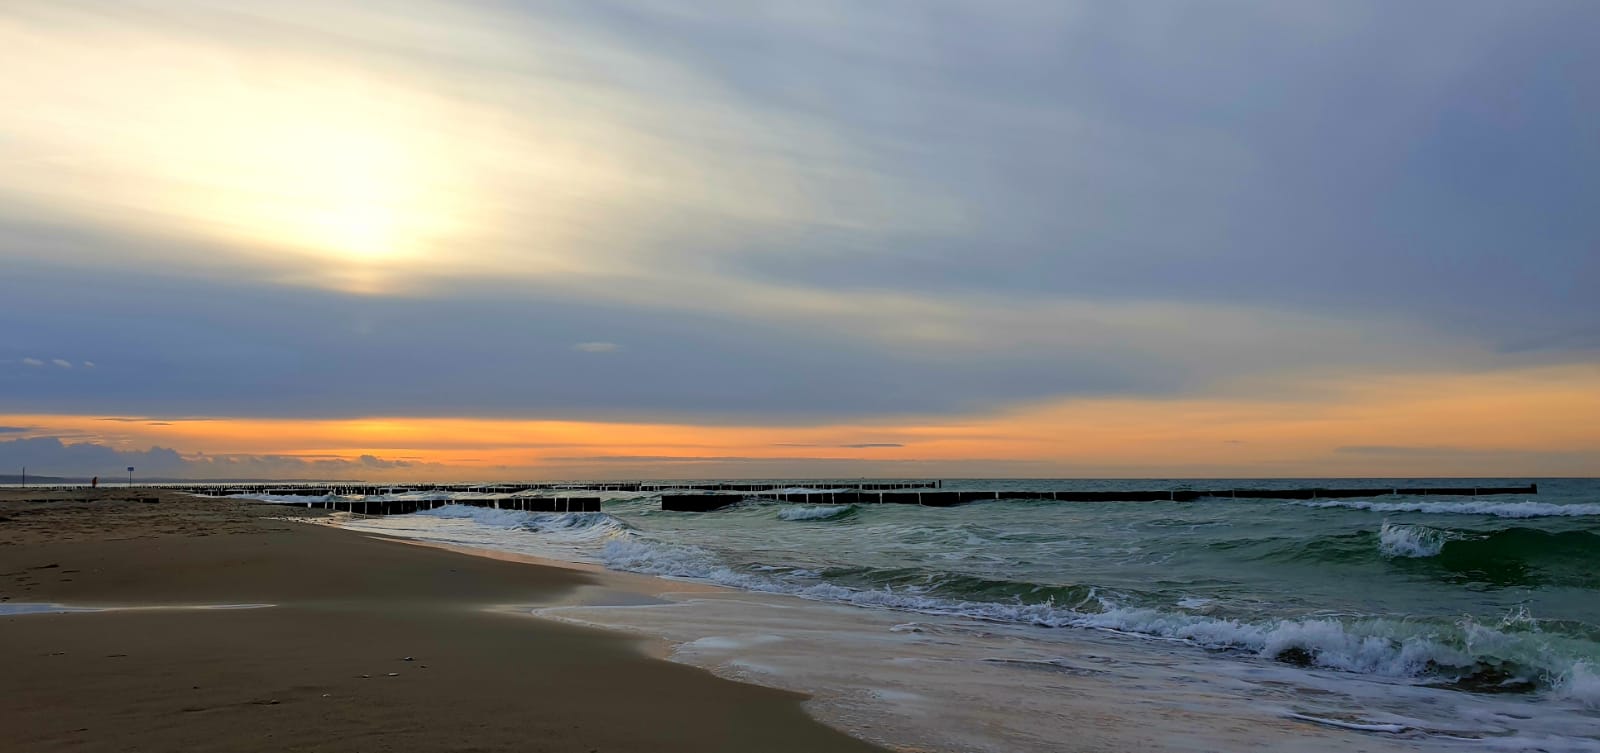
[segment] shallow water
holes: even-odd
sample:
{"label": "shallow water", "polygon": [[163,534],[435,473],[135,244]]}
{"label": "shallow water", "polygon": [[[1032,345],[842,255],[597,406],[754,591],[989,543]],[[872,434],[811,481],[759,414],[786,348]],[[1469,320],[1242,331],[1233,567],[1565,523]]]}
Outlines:
{"label": "shallow water", "polygon": [[[918,647],[919,655],[943,655],[964,674],[995,674],[994,686],[1044,691],[1061,683],[1061,666],[1079,666],[1080,641],[1104,642],[1154,663],[1138,685],[1210,698],[1228,713],[1289,725],[1303,745],[1329,734],[1448,746],[1565,749],[1600,749],[1600,484],[1592,480],[1542,480],[1538,497],[1382,497],[1315,501],[1209,500],[1186,503],[1072,503],[1000,500],[944,509],[893,505],[794,505],[751,503],[712,513],[662,513],[655,495],[629,495],[606,503],[606,513],[539,514],[453,506],[415,515],[357,521],[351,526],[462,546],[487,547],[804,599],[836,611],[843,604],[897,624],[936,618],[972,629],[942,627],[939,640]],[[711,609],[703,598],[692,607],[606,609],[608,622],[682,641],[684,660],[734,672],[742,665],[780,667],[760,642],[721,656],[696,640],[715,635]],[[1393,486],[1392,481],[964,481],[946,488],[1052,490],[1208,487]],[[979,725],[1017,731],[1029,726],[996,697],[963,702],[1012,720]],[[964,747],[1043,750],[1020,732]],[[1017,661],[983,661],[1000,633]],[[924,703],[955,708],[963,694],[955,684]],[[786,672],[817,685],[844,681],[825,672]],[[871,647],[871,630],[836,629],[850,641]],[[818,667],[837,662],[837,647],[811,659]],[[1248,713],[1219,699],[1258,698]],[[1453,480],[1411,480],[1406,485],[1462,485]],[[912,691],[888,688],[883,705]],[[1208,677],[1205,683],[1178,683],[1196,671]],[[738,618],[761,623],[759,611]]]}

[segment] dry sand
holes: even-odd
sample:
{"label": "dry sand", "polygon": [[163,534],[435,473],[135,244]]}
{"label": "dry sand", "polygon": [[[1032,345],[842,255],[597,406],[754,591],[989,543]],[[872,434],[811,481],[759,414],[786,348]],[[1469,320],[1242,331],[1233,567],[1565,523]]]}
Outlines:
{"label": "dry sand", "polygon": [[[595,582],[594,576],[578,571],[482,558],[276,519],[312,511],[162,493],[155,504],[127,501],[128,494],[104,489],[94,492],[0,492],[0,745],[11,751],[97,750],[558,751],[881,751],[816,722],[803,712],[796,694],[723,680],[700,670],[651,658],[627,637],[533,618],[496,608],[554,603]],[[115,607],[106,611],[4,615],[5,607],[22,603]],[[238,604],[272,605],[246,609],[170,608]]]}

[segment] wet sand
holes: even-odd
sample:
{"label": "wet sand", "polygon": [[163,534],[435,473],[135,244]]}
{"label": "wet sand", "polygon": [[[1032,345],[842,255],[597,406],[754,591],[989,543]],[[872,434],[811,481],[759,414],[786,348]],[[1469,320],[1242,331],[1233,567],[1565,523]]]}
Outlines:
{"label": "wet sand", "polygon": [[[0,676],[0,724],[7,751],[85,750],[582,751],[879,751],[806,716],[799,694],[728,681],[691,667],[651,658],[633,638],[530,617],[503,608],[556,604],[602,584],[588,572],[483,558],[274,518],[312,514],[301,508],[203,500],[163,492],[157,504],[126,500],[129,494],[106,490],[52,494],[17,490],[0,491],[0,641],[6,665]],[[6,607],[27,602],[113,608],[106,611],[5,615]],[[219,605],[271,605],[236,609],[192,609]]]}

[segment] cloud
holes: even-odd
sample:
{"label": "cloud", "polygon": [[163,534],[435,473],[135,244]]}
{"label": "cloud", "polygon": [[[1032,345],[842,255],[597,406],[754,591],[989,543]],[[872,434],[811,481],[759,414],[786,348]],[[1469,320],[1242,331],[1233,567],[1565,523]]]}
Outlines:
{"label": "cloud", "polygon": [[662,455],[602,455],[598,456],[562,456],[547,458],[556,462],[585,464],[636,463],[696,463],[729,462],[733,463],[775,461],[806,461],[827,460],[827,458],[801,457],[755,457],[733,456],[684,456]]}
{"label": "cloud", "polygon": [[402,460],[387,460],[368,454],[363,454],[356,461],[361,465],[370,468],[390,469],[391,468],[407,468],[413,465],[412,461]]}
{"label": "cloud", "polygon": [[21,361],[24,365],[32,367],[40,367],[44,366],[44,362],[41,360],[29,357],[21,358]]}
{"label": "cloud", "polygon": [[[1428,4],[1234,4],[1202,11],[1181,2],[1109,6],[1023,0],[975,13],[963,2],[762,4],[736,1],[599,3],[287,2],[143,3],[34,3],[0,19],[0,46],[33,65],[0,81],[7,138],[0,145],[0,325],[7,355],[92,352],[117,367],[114,385],[0,369],[0,411],[235,416],[455,415],[766,424],[965,414],[1074,398],[1294,397],[1307,407],[1328,389],[1405,374],[1437,377],[1600,361],[1600,320],[1580,280],[1600,278],[1600,215],[1591,211],[1600,156],[1591,146],[1600,99],[1573,96],[1575,72],[1600,71],[1597,4],[1462,4],[1443,14]],[[615,343],[572,343],[575,331],[625,342],[628,362],[649,363],[648,380],[604,357],[549,358],[553,352],[615,352]]]}
{"label": "cloud", "polygon": [[82,365],[86,368],[92,369],[96,367],[95,363],[91,361],[83,361]]}
{"label": "cloud", "polygon": [[306,458],[287,455],[219,454],[196,453],[189,456],[160,446],[142,450],[118,448],[97,442],[68,443],[57,437],[38,437],[0,441],[0,467],[28,467],[33,473],[71,477],[108,476],[126,472],[126,467],[133,466],[145,478],[215,479],[274,478],[360,479],[371,478],[372,471],[423,470],[437,469],[433,464],[385,459],[371,455],[363,455],[353,460],[338,457]]}
{"label": "cloud", "polygon": [[787,447],[830,447],[856,449],[873,448],[899,448],[907,446],[901,443],[881,442],[866,442],[864,443],[853,443],[829,445],[823,444],[801,443],[776,443],[772,446]]}
{"label": "cloud", "polygon": [[[28,116],[11,119],[0,157],[68,153],[79,160],[12,160],[0,188],[24,204],[18,214],[191,243],[213,250],[196,258],[182,242],[156,252],[163,261],[206,272],[247,269],[281,282],[376,294],[418,289],[426,279],[612,275],[614,270],[693,257],[695,241],[773,226],[870,227],[939,222],[941,214],[913,210],[928,203],[874,169],[824,121],[738,105],[705,70],[631,43],[601,17],[575,10],[402,0],[379,15],[357,2],[255,3],[248,13],[219,12],[204,1],[177,0],[155,15],[111,2],[32,10],[0,21],[0,43],[55,73],[13,76],[0,83],[0,104],[29,102]],[[59,121],[88,113],[125,115],[95,128],[58,128]],[[104,50],[130,46],[157,51],[132,66]],[[336,39],[288,32],[307,24],[346,30]],[[79,248],[102,266],[130,266],[129,261]],[[659,243],[669,238],[680,247],[668,256]],[[149,92],[182,90],[184,97],[148,96]]]}
{"label": "cloud", "polygon": [[68,369],[72,368],[72,363],[64,359],[52,359],[51,363],[61,368]]}
{"label": "cloud", "polygon": [[153,447],[146,450],[123,450],[92,442],[66,443],[57,437],[34,437],[4,441],[0,441],[0,467],[25,466],[42,475],[87,476],[125,472],[126,466],[135,466],[148,475],[178,475],[186,465],[179,453],[169,448]]}
{"label": "cloud", "polygon": [[24,433],[30,431],[29,427],[7,426],[0,426],[0,434],[15,433]]}
{"label": "cloud", "polygon": [[1600,452],[1584,452],[1532,451],[1507,448],[1485,447],[1428,446],[1368,445],[1350,445],[1333,448],[1335,454],[1404,459],[1409,458],[1436,460],[1456,460],[1475,459],[1505,462],[1508,458],[1526,457],[1550,460],[1588,459],[1592,462],[1600,459]]}

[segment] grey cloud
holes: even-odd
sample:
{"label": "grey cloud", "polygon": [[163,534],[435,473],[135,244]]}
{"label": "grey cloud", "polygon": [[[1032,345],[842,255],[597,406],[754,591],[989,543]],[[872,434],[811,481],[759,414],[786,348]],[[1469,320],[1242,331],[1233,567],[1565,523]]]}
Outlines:
{"label": "grey cloud", "polygon": [[808,457],[756,457],[734,456],[671,456],[649,455],[624,455],[602,456],[572,456],[547,458],[547,460],[560,463],[593,464],[636,463],[726,463],[799,461],[804,462],[839,460],[834,458]]}
{"label": "grey cloud", "polygon": [[371,468],[406,468],[414,465],[412,462],[404,460],[385,460],[369,454],[364,454],[359,457],[357,462],[363,466]]}
{"label": "grey cloud", "polygon": [[1143,4],[1019,3],[978,13],[962,2],[864,8],[856,3],[821,3],[806,23],[769,23],[771,10],[733,1],[687,13],[670,4],[603,5],[604,27],[633,45],[694,66],[755,106],[788,110],[823,121],[871,149],[875,167],[960,195],[971,232],[896,239],[888,248],[859,238],[809,234],[783,244],[808,251],[735,256],[745,274],[789,284],[932,290],[1002,290],[1035,296],[1076,295],[1262,303],[1315,310],[1385,312],[1507,342],[1538,334],[1559,345],[1564,331],[1593,330],[1596,312],[1574,280],[1600,277],[1600,257],[1592,252],[1600,218],[1585,210],[1600,194],[1600,157],[1587,137],[1600,123],[1600,102],[1569,95],[1600,84],[1600,51],[1585,39],[1600,10],[1583,2],[1511,7],[1493,2],[1382,4]]}
{"label": "grey cloud", "polygon": [[[828,186],[844,167],[920,193],[887,198],[948,208],[949,223],[724,220],[688,237],[667,233],[630,241],[641,279],[594,283],[626,293],[604,299],[568,282],[441,281],[424,297],[362,298],[273,286],[228,266],[170,267],[114,273],[47,261],[9,264],[0,285],[0,354],[42,367],[29,353],[90,353],[117,368],[63,372],[0,368],[0,409],[198,415],[357,415],[407,413],[788,422],[852,415],[965,411],[1061,395],[1167,395],[1202,392],[1230,379],[1297,369],[1326,375],[1592,361],[1600,356],[1600,314],[1584,281],[1598,279],[1600,100],[1571,93],[1600,89],[1599,4],[1494,2],[1192,3],[953,2],[764,4],[708,1],[522,5],[518,22],[546,37],[583,40],[551,61],[562,81],[639,92],[793,127],[839,147],[807,187]],[[0,225],[0,257],[48,259],[91,246],[100,258],[153,258],[181,241],[12,222]],[[509,68],[474,49],[421,57],[417,39],[383,41],[359,27],[349,33],[398,69],[440,64],[537,87],[539,70]],[[671,141],[752,162],[810,160],[808,148],[739,131],[674,126]],[[629,344],[600,359],[573,350],[575,340],[603,335]],[[236,35],[255,15],[206,13],[217,37]],[[877,304],[898,297],[916,304],[952,304],[929,318]],[[274,22],[268,42],[302,44],[303,30]],[[923,337],[926,324],[963,331],[960,342]],[[185,256],[211,260],[218,249],[193,247]]]}
{"label": "grey cloud", "polygon": [[0,434],[15,433],[24,433],[30,431],[29,427],[0,426]]}
{"label": "grey cloud", "polygon": [[27,467],[32,474],[72,477],[106,476],[115,477],[126,472],[126,467],[135,466],[139,476],[196,479],[282,478],[358,479],[371,478],[372,472],[436,468],[433,464],[392,460],[366,455],[354,461],[337,458],[306,458],[283,455],[209,454],[183,455],[171,448],[153,447],[143,450],[121,449],[94,442],[68,443],[57,436],[0,441],[0,467]]}
{"label": "grey cloud", "polygon": [[897,448],[907,446],[901,443],[875,442],[866,442],[864,443],[836,444],[832,445],[805,443],[775,443],[774,446],[785,447],[825,447],[848,448],[860,449],[861,448]]}
{"label": "grey cloud", "polygon": [[82,476],[99,475],[110,475],[121,472],[128,466],[134,466],[147,475],[172,475],[180,473],[186,465],[177,451],[168,448],[154,447],[144,450],[123,450],[91,442],[65,443],[58,437],[38,437],[0,441],[0,467],[25,466],[42,475]]}

